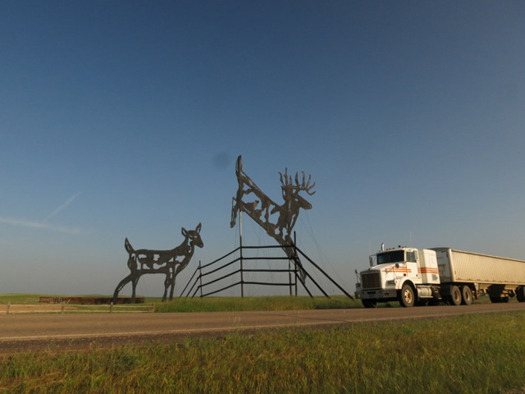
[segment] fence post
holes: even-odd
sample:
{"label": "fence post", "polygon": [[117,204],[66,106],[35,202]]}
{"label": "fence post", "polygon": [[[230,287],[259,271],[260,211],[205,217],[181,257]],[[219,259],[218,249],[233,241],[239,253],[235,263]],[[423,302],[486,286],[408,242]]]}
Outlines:
{"label": "fence post", "polygon": [[292,260],[288,259],[288,264],[289,286],[289,292],[290,296],[294,295],[292,293],[293,286],[292,281],[292,268],[291,261]]}
{"label": "fence post", "polygon": [[66,302],[62,301],[61,306],[61,313],[64,314],[65,308],[65,303]]}
{"label": "fence post", "polygon": [[199,260],[199,267],[198,265],[199,274],[200,294],[201,294],[200,298],[203,298],[203,294],[202,277],[202,269],[201,260]]}
{"label": "fence post", "polygon": [[6,314],[9,315],[10,313],[10,308],[11,304],[10,301],[8,301],[6,310]]}
{"label": "fence post", "polygon": [[110,304],[109,312],[112,313],[113,311],[113,304],[114,306],[113,301],[111,301]]}
{"label": "fence post", "polygon": [[[298,270],[296,261],[294,261],[295,277],[295,295],[297,298],[298,294],[298,279],[297,281]],[[294,230],[293,252],[294,254],[298,259],[296,244],[296,233]]]}

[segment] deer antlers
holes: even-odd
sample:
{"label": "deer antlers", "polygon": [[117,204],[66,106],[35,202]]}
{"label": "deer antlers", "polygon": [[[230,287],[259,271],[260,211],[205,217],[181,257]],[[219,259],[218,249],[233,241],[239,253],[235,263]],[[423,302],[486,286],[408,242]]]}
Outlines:
{"label": "deer antlers", "polygon": [[315,186],[315,182],[310,185],[311,181],[311,173],[306,181],[306,176],[303,170],[302,173],[302,180],[300,184],[299,179],[299,175],[296,171],[295,178],[295,185],[292,184],[292,176],[287,174],[287,169],[286,167],[284,175],[279,171],[280,176],[280,180],[283,187],[291,186],[295,190],[298,192],[300,191],[304,191],[310,196],[316,193],[312,190]]}

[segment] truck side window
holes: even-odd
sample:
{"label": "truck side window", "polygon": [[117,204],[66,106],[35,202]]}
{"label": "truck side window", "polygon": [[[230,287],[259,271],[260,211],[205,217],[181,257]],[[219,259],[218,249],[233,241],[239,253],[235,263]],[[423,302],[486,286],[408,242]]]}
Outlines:
{"label": "truck side window", "polygon": [[416,257],[416,253],[414,252],[407,252],[406,255],[406,261],[409,262],[417,262]]}

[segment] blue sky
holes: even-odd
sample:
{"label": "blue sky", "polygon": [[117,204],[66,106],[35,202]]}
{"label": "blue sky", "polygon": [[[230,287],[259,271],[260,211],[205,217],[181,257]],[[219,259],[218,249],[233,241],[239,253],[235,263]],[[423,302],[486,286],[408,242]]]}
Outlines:
{"label": "blue sky", "polygon": [[[355,284],[354,269],[366,268],[369,254],[383,242],[388,245],[407,244],[419,247],[450,246],[459,249],[524,259],[525,224],[525,183],[523,179],[525,139],[525,2],[519,1],[284,2],[116,1],[11,1],[0,4],[0,43],[0,293],[109,294],[127,273],[124,237],[138,248],[169,249],[182,242],[181,227],[189,229],[202,222],[203,249],[198,249],[179,282],[192,273],[200,259],[205,264],[238,246],[237,229],[229,229],[231,199],[236,192],[235,158],[242,154],[246,173],[273,199],[281,203],[279,171],[306,171],[316,183],[316,194],[308,198],[314,209],[301,212],[296,228],[299,246],[352,292]],[[162,294],[162,277],[146,276],[139,283],[139,293],[154,296]],[[245,219],[244,235],[251,244],[271,243],[257,226]]]}

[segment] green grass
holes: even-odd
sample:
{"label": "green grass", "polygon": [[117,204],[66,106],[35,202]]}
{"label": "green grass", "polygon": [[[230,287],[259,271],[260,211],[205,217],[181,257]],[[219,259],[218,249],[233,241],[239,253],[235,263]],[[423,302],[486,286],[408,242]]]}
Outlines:
{"label": "green grass", "polygon": [[[144,304],[138,304],[138,309],[144,309],[144,306],[154,304],[156,312],[202,312],[235,311],[290,310],[325,309],[356,308],[362,307],[361,300],[352,300],[345,296],[319,297],[312,298],[307,296],[292,297],[288,296],[269,296],[267,297],[217,297],[195,298],[176,298],[172,301],[165,302],[161,302],[161,298],[155,297],[147,297]],[[0,304],[38,304],[40,296],[67,297],[63,295],[17,294],[4,294],[0,296]],[[390,302],[386,303],[380,303],[377,307],[395,307],[400,305],[396,302]],[[473,303],[485,303],[490,302],[487,297],[482,297],[478,300]],[[95,296],[110,297],[106,295],[84,295],[81,297],[97,297]],[[93,309],[93,307],[85,307],[85,309]],[[99,309],[104,310],[103,306]]]}
{"label": "green grass", "polygon": [[159,302],[155,304],[157,312],[202,312],[235,311],[292,310],[321,309],[329,309],[352,308],[361,307],[360,301],[352,300],[347,297],[341,296],[334,296],[330,298],[322,297],[311,298],[306,297],[272,296],[270,297],[244,297],[246,298],[232,297],[196,298],[178,298],[168,302],[163,303]]}
{"label": "green grass", "polygon": [[25,294],[22,293],[18,294],[0,294],[0,304],[5,304],[10,303],[15,304],[34,304],[39,303],[39,297],[45,295]]}
{"label": "green grass", "polygon": [[[270,296],[268,297],[219,297],[197,298],[175,298],[174,300],[166,302],[161,302],[161,298],[153,297],[147,297],[144,304],[137,304],[137,306],[155,304],[155,310],[159,312],[199,312],[265,310],[288,310],[311,309],[333,309],[362,307],[360,301],[356,300],[352,300],[345,296],[319,297],[312,298],[303,296],[296,297],[282,296]],[[69,297],[62,295],[18,294],[2,294],[0,297],[0,304],[6,304],[9,302],[12,304],[38,304],[41,296],[58,297]],[[82,295],[78,297],[110,297],[106,295]]]}
{"label": "green grass", "polygon": [[108,349],[94,348],[88,352],[55,354],[51,350],[14,355],[0,360],[0,390],[12,393],[25,392],[54,392],[59,393],[82,392],[149,392],[212,393],[235,392],[252,393],[287,392],[412,393],[458,393],[473,392],[477,393],[522,392],[525,388],[525,377],[522,360],[525,353],[525,312],[515,312],[490,315],[470,315],[432,320],[347,325],[325,329],[281,329],[248,334],[235,333],[216,338],[188,338],[181,344],[168,345],[156,343]]}
{"label": "green grass", "polygon": [[[148,298],[146,302],[154,302],[156,312],[202,312],[235,311],[292,310],[327,309],[356,308],[361,308],[362,304],[360,300],[353,300],[345,296],[317,297],[313,298],[306,296],[293,297],[287,296],[270,296],[266,297],[217,297],[195,298],[179,298],[163,303],[159,299],[155,300]],[[399,307],[399,302],[378,303],[379,308]],[[490,302],[487,297],[481,297],[473,303],[485,303]]]}
{"label": "green grass", "polygon": [[6,304],[9,302],[12,304],[38,304],[41,297],[55,297],[59,298],[76,297],[108,297],[110,296],[97,294],[98,295],[68,295],[46,294],[36,294],[16,293],[11,294],[0,294],[0,304]]}

